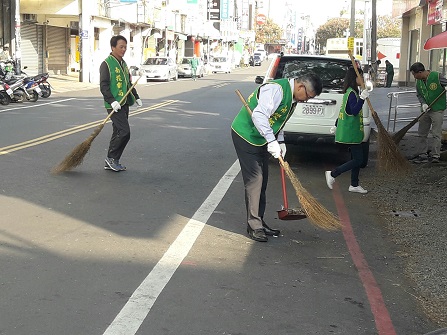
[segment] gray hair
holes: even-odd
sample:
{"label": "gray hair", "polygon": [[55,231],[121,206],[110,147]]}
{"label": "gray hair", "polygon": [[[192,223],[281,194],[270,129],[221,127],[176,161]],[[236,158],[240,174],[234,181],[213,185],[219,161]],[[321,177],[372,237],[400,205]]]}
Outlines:
{"label": "gray hair", "polygon": [[304,74],[297,77],[295,79],[296,82],[304,84],[304,85],[317,95],[320,95],[322,91],[323,87],[322,81],[320,77],[315,74],[311,72]]}

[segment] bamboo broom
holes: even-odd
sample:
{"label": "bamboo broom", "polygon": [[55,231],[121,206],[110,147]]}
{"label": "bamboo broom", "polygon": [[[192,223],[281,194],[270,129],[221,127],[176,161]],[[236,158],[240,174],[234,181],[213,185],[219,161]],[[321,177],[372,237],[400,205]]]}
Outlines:
{"label": "bamboo broom", "polygon": [[[366,98],[367,102],[374,120],[378,128],[378,169],[383,172],[389,174],[398,174],[403,175],[411,170],[411,166],[407,159],[401,154],[396,144],[384,127],[379,117],[373,107],[369,98]],[[354,69],[361,82],[362,89],[365,89],[363,78],[360,74],[351,51],[348,52]]]}
{"label": "bamboo broom", "polygon": [[[286,161],[280,156],[278,160],[285,171],[295,190],[298,199],[304,212],[311,223],[318,227],[328,231],[337,230],[342,228],[342,225],[338,217],[337,217],[318,202],[303,186]],[[251,116],[252,112],[245,99],[238,89],[236,93]]]}
{"label": "bamboo broom", "polygon": [[[104,127],[105,123],[110,119],[114,112],[113,108],[112,110],[108,115],[102,122],[92,133],[89,137],[80,144],[73,149],[60,163],[50,171],[54,174],[58,174],[63,172],[68,171],[82,164],[83,160],[90,148],[92,143]],[[129,93],[130,93],[137,83],[141,76],[140,76],[130,88],[123,97],[120,101],[120,105],[124,102]]]}
{"label": "bamboo broom", "polygon": [[[409,130],[413,127],[426,112],[423,112],[413,120],[407,125],[394,134],[393,135],[392,137],[395,143],[398,144]],[[435,99],[428,107],[427,112],[445,93],[445,91],[435,98]]]}

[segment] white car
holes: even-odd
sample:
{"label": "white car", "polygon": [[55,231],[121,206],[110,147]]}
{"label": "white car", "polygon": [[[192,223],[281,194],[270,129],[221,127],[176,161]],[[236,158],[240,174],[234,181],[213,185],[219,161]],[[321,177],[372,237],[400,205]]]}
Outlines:
{"label": "white car", "polygon": [[217,56],[219,57],[215,57],[211,58],[210,65],[210,69],[212,73],[216,73],[220,72],[225,73],[231,73],[232,67],[231,61],[232,60],[227,57],[223,56]]}
{"label": "white car", "polygon": [[177,81],[178,75],[177,68],[177,64],[171,58],[167,57],[150,57],[141,65],[142,75],[145,76],[147,81],[154,80],[161,80],[168,81],[172,79]]}
{"label": "white car", "polygon": [[[334,142],[335,135],[330,131],[338,117],[343,97],[343,90],[344,78],[348,69],[352,64],[350,59],[321,56],[303,55],[280,55],[272,60],[267,72],[266,76],[257,76],[255,82],[258,83],[265,83],[271,80],[283,78],[294,78],[310,71],[314,73],[320,77],[323,83],[323,89],[320,95],[305,102],[298,103],[295,111],[284,127],[285,142],[295,144],[304,141],[316,141],[327,140]],[[363,109],[364,137],[364,142],[369,143],[369,137],[371,129],[371,115],[367,104],[364,104]]]}

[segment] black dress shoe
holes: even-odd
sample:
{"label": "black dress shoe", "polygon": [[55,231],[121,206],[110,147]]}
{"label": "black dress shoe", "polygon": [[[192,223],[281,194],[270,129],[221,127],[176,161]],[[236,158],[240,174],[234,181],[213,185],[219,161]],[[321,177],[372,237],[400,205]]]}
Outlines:
{"label": "black dress shoe", "polygon": [[263,223],[263,227],[265,234],[269,236],[273,236],[276,237],[280,235],[280,230],[270,228],[264,221]]}
{"label": "black dress shoe", "polygon": [[263,242],[267,242],[268,240],[263,228],[255,229],[253,230],[249,225],[247,228],[247,232],[250,238],[256,241]]}

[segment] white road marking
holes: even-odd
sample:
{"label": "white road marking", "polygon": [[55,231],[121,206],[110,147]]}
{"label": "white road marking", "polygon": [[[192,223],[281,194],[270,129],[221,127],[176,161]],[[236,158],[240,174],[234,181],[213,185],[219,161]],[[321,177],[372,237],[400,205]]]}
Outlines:
{"label": "white road marking", "polygon": [[31,108],[35,108],[46,105],[58,103],[75,99],[77,98],[68,98],[66,99],[58,100],[45,103],[41,103],[33,105],[29,105],[25,106],[21,105],[20,107],[9,108],[4,110],[0,110],[0,113],[15,110]]}
{"label": "white road marking", "polygon": [[167,251],[132,295],[119,313],[103,334],[106,335],[134,335],[137,331],[147,316],[159,295],[172,277],[178,267],[189,252],[200,234],[207,221],[225,195],[234,179],[240,171],[239,163],[237,159],[221,179],[204,202],[188,222]]}

